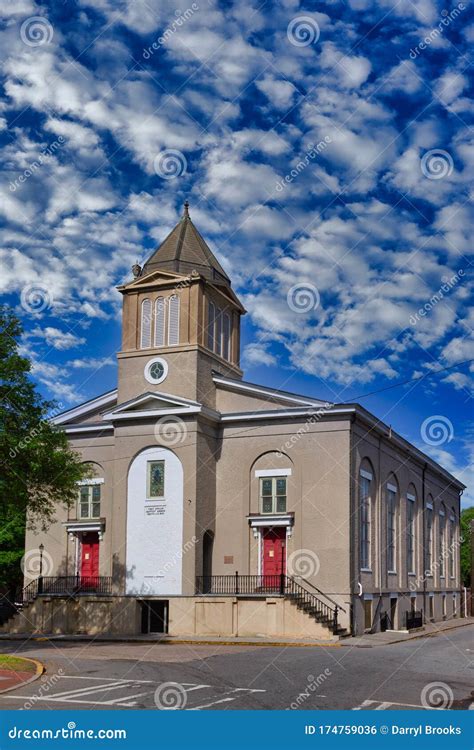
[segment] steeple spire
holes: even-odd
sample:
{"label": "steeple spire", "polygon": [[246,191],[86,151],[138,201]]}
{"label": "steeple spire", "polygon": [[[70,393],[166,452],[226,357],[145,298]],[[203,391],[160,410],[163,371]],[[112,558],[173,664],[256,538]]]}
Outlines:
{"label": "steeple spire", "polygon": [[184,203],[184,209],[183,218],[188,218],[189,216],[189,203],[187,199],[186,199]]}

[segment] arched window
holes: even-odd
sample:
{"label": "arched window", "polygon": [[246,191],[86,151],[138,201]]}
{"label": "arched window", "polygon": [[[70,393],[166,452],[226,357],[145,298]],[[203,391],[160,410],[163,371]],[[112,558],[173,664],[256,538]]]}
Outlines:
{"label": "arched window", "polygon": [[177,345],[179,342],[179,307],[180,303],[178,295],[172,295],[168,301],[168,346]]}
{"label": "arched window", "polygon": [[155,347],[161,347],[165,345],[165,301],[163,297],[158,297],[155,301]]}
{"label": "arched window", "polygon": [[441,504],[439,511],[438,524],[439,546],[439,568],[440,578],[445,578],[446,563],[446,545],[445,541],[446,531],[446,513],[444,504]]}
{"label": "arched window", "polygon": [[208,311],[208,341],[207,345],[210,350],[214,352],[215,340],[215,306],[213,302],[209,300]]}
{"label": "arched window", "polygon": [[426,535],[425,558],[425,575],[432,575],[433,553],[433,499],[431,495],[429,495],[427,500],[425,509],[426,521]]}
{"label": "arched window", "polygon": [[143,300],[141,308],[141,337],[140,348],[151,348],[151,329],[152,309],[152,305],[151,300],[147,298]]}
{"label": "arched window", "polygon": [[386,513],[387,535],[387,568],[388,572],[396,572],[397,558],[396,552],[397,538],[397,520],[398,498],[398,489],[395,483],[395,478],[392,476],[386,484]]}
{"label": "arched window", "polygon": [[408,574],[416,572],[415,556],[416,540],[416,496],[414,487],[410,486],[406,496],[406,536],[407,570]]}
{"label": "arched window", "polygon": [[221,356],[222,352],[222,311],[217,308],[216,311],[215,339],[215,353]]}
{"label": "arched window", "polygon": [[231,330],[230,321],[230,317],[226,312],[223,316],[223,350],[222,355],[226,360],[230,361],[230,336]]}
{"label": "arched window", "polygon": [[451,578],[455,578],[455,561],[456,557],[455,553],[456,539],[456,523],[455,512],[453,508],[450,514],[449,525],[449,565],[450,569],[449,573]]}
{"label": "arched window", "polygon": [[371,566],[371,520],[373,485],[374,487],[373,476],[370,465],[363,463],[359,473],[359,499],[360,527],[359,531],[360,545],[360,569],[370,570]]}

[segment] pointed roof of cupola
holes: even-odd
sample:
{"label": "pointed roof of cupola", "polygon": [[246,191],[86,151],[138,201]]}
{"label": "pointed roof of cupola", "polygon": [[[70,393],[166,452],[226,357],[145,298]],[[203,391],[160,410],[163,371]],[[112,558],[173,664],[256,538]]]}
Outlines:
{"label": "pointed roof of cupola", "polygon": [[231,282],[224,270],[191,220],[189,213],[189,202],[185,201],[183,215],[180,221],[146,262],[141,271],[140,277],[159,270],[179,272],[187,276],[194,270],[215,283],[225,284],[230,286]]}

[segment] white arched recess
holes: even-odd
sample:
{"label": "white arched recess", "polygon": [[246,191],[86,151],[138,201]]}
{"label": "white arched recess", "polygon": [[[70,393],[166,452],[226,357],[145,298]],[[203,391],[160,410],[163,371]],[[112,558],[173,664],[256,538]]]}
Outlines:
{"label": "white arched recess", "polygon": [[[182,595],[183,502],[183,471],[180,459],[170,450],[159,446],[142,450],[131,463],[128,477],[127,510],[126,587],[127,594],[156,595]],[[147,500],[147,461],[164,460],[164,499]]]}

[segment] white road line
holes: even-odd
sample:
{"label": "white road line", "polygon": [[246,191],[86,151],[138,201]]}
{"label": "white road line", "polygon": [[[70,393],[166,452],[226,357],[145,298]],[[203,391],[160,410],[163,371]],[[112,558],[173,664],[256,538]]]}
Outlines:
{"label": "white road line", "polygon": [[201,689],[206,688],[212,688],[212,686],[210,685],[197,685],[187,688],[185,688],[185,692],[192,692],[192,691]]}
{"label": "white road line", "polygon": [[156,684],[156,681],[152,680],[143,680],[131,678],[127,679],[119,678],[114,678],[98,677],[86,676],[64,675],[57,675],[62,679],[86,680],[109,681],[115,682],[120,681],[127,683],[131,682],[135,683],[152,684]]}
{"label": "white road line", "polygon": [[76,695],[86,694],[90,692],[98,692],[115,689],[123,687],[130,687],[134,684],[132,680],[124,683],[122,680],[114,683],[108,683],[101,685],[96,685],[84,687],[52,694],[51,697],[59,698],[60,697],[72,697]]}
{"label": "white road line", "polygon": [[392,705],[394,705],[390,702],[382,702],[380,705],[375,708],[375,710],[385,710],[391,706]]}
{"label": "white road line", "polygon": [[227,702],[231,702],[237,698],[235,697],[233,698],[226,698],[211,702],[212,703],[205,704],[200,706],[194,707],[185,710],[202,710],[200,709],[211,707],[211,706]]}

